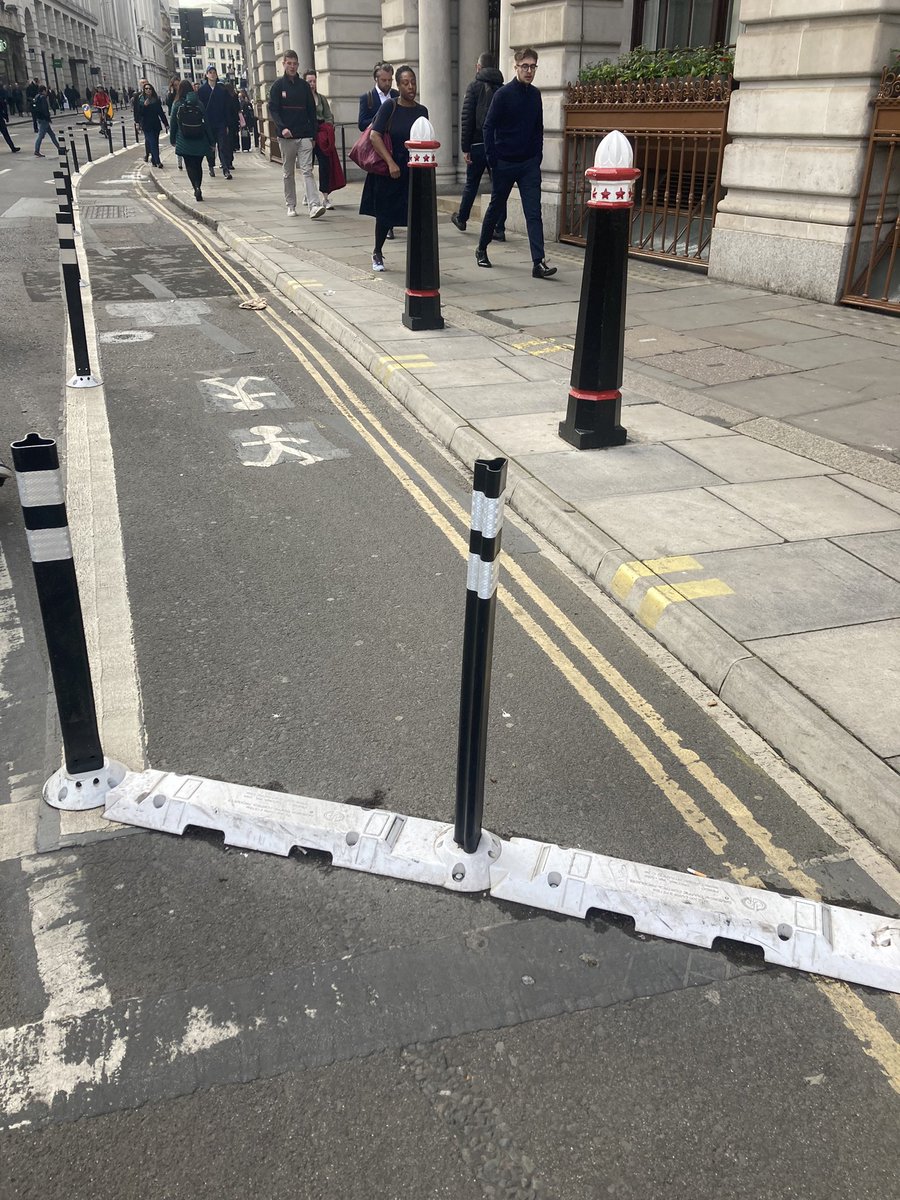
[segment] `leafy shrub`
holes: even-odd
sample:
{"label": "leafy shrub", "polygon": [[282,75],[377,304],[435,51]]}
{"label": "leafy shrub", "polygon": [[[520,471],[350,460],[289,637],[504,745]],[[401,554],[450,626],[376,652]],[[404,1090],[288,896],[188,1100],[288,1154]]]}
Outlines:
{"label": "leafy shrub", "polygon": [[649,50],[641,45],[613,62],[606,60],[588,64],[579,72],[578,81],[584,83],[608,83],[691,77],[706,78],[731,75],[734,65],[734,47],[717,45],[706,47]]}

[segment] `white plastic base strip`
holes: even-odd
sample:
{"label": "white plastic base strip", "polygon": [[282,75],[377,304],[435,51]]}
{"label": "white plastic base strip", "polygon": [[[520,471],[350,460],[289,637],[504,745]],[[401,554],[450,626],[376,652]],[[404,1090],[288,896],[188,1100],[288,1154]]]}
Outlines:
{"label": "white plastic base strip", "polygon": [[463,853],[453,840],[453,827],[437,822],[311,798],[194,777],[151,771],[132,773],[106,797],[104,816],[112,820],[179,835],[189,826],[221,831],[227,844],[287,856],[294,847],[328,852],[335,866],[431,884],[463,892],[488,891],[490,864],[500,853],[501,841],[487,833],[474,856]]}
{"label": "white plastic base strip", "polygon": [[900,921],[889,918],[526,839],[503,841],[485,830],[477,854],[467,855],[452,841],[453,826],[402,815],[205,779],[150,771],[131,773],[107,794],[104,815],[111,820],[179,835],[190,825],[223,832],[226,844],[288,856],[293,847],[329,852],[333,865],[470,892],[489,890],[494,897],[582,919],[595,909],[633,917],[637,931],[709,949],[719,937],[761,947],[767,962],[900,993]]}

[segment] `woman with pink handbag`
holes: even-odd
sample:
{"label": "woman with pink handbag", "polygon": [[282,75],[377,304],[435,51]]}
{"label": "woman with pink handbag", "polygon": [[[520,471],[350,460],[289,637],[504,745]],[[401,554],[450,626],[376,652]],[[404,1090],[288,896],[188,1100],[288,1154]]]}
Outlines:
{"label": "woman with pink handbag", "polygon": [[368,172],[360,204],[360,214],[375,217],[375,244],[372,257],[372,269],[376,272],[384,272],[383,248],[389,228],[407,226],[408,180],[408,151],[405,146],[416,118],[429,116],[427,108],[416,102],[417,82],[413,68],[405,64],[395,72],[395,82],[400,94],[397,101],[382,104],[370,127],[369,142],[383,164],[382,173]]}

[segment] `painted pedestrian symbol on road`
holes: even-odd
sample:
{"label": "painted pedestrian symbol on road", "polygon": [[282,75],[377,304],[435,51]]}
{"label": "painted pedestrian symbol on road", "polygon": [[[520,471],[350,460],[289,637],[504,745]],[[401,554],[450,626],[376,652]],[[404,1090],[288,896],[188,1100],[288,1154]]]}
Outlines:
{"label": "painted pedestrian symbol on road", "polygon": [[214,377],[198,381],[198,387],[204,396],[206,411],[254,411],[266,408],[292,408],[292,401],[265,376],[242,376],[237,377]]}
{"label": "painted pedestrian symbol on road", "polygon": [[348,451],[339,449],[330,444],[310,421],[283,425],[257,425],[244,430],[237,430],[230,432],[243,465],[258,467],[268,467],[283,463],[292,463],[296,465],[310,465],[327,460],[348,456]]}

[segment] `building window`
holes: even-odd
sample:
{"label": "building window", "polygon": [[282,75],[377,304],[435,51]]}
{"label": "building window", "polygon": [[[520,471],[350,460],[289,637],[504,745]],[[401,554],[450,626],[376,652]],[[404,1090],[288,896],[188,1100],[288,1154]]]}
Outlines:
{"label": "building window", "polygon": [[635,0],[632,47],[640,45],[653,49],[703,46],[721,43],[728,44],[734,40],[735,11],[734,0]]}

